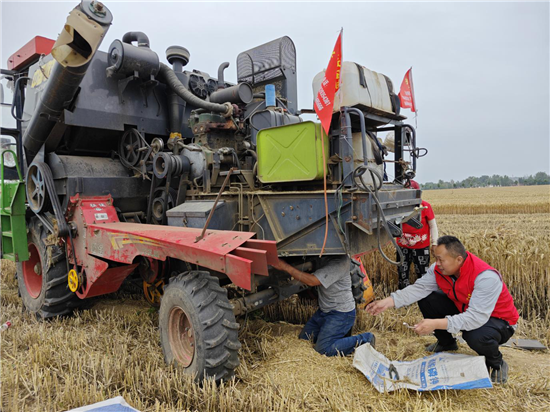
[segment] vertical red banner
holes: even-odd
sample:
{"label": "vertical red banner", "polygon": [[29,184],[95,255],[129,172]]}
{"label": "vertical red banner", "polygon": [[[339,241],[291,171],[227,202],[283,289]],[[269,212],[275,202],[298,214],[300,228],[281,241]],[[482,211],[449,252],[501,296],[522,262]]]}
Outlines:
{"label": "vertical red banner", "polygon": [[412,112],[416,112],[416,107],[414,95],[414,89],[412,79],[412,68],[407,71],[400,88],[399,96],[402,108],[409,108]]}
{"label": "vertical red banner", "polygon": [[314,108],[321,122],[323,128],[328,135],[332,117],[335,93],[338,91],[340,84],[342,50],[341,46],[342,32],[340,32],[327,67],[324,78],[322,82],[314,103]]}

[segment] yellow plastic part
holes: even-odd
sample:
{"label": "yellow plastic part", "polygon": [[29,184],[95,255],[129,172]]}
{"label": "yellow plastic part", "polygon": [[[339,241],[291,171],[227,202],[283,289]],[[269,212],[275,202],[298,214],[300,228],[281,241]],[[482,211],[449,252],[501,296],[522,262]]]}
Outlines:
{"label": "yellow plastic part", "polygon": [[149,283],[143,280],[143,285],[144,295],[145,299],[152,305],[159,308],[163,292],[165,283],[163,279],[162,279],[152,282],[154,283]]}
{"label": "yellow plastic part", "polygon": [[69,272],[68,277],[68,284],[69,288],[73,293],[77,291],[79,287],[79,281],[77,272],[73,269],[72,268]]}
{"label": "yellow plastic part", "polygon": [[363,297],[365,301],[365,302],[358,305],[359,309],[364,309],[368,304],[375,300],[375,296],[373,286],[367,274],[365,272],[365,276],[363,279],[363,283],[365,287],[365,289],[363,293]]}

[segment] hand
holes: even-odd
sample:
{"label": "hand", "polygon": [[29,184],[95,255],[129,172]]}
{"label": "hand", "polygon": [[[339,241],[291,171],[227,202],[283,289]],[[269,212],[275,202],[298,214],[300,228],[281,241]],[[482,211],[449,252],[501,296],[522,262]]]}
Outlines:
{"label": "hand", "polygon": [[435,250],[437,245],[432,245],[430,248],[432,254],[435,258]]}
{"label": "hand", "polygon": [[365,310],[366,312],[371,314],[372,315],[377,315],[383,312],[387,309],[395,307],[394,301],[392,297],[388,297],[386,298],[381,300],[375,301],[366,306]]}
{"label": "hand", "polygon": [[436,319],[423,319],[423,320],[414,326],[414,331],[420,336],[432,334],[436,328]]}

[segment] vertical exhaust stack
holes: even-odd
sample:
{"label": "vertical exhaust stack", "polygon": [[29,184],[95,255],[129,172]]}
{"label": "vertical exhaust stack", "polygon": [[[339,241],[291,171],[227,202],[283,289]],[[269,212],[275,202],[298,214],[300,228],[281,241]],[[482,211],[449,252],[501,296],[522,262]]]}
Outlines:
{"label": "vertical exhaust stack", "polygon": [[47,139],[55,123],[73,100],[82,80],[112,21],[112,14],[101,2],[90,0],[82,0],[82,2],[70,12],[64,27],[52,49],[51,53],[56,61],[41,97],[41,101],[37,106],[23,137],[23,144],[26,149],[29,163],[38,152]]}

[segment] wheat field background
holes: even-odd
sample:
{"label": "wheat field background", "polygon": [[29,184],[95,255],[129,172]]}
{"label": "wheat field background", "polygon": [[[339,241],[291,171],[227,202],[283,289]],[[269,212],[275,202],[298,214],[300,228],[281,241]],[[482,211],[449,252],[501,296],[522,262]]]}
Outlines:
{"label": "wheat field background", "polygon": [[[422,393],[404,390],[385,395],[377,393],[361,373],[352,367],[352,357],[329,358],[316,353],[308,342],[296,339],[301,326],[316,309],[316,303],[293,298],[240,319],[241,364],[233,381],[217,386],[208,381],[198,384],[192,382],[178,370],[164,363],[159,342],[157,312],[148,306],[138,291],[129,286],[115,294],[92,300],[89,308],[69,317],[41,323],[21,310],[12,262],[2,261],[0,308],[0,322],[11,321],[14,326],[1,333],[1,411],[62,411],[121,395],[134,407],[142,411],[378,411],[550,411],[550,355],[546,352],[530,352],[503,347],[503,353],[511,368],[509,383],[489,390],[457,391],[452,390]],[[547,345],[550,341],[550,186],[427,191],[422,196],[434,206],[441,236],[449,233],[460,238],[471,252],[479,256],[501,272],[511,291],[522,316],[516,336],[537,339]],[[359,312],[355,332],[372,331],[377,335],[377,349],[392,360],[412,360],[425,355],[424,348],[433,338],[417,336],[403,326],[402,322],[415,323],[421,318],[418,309],[414,306],[372,317]],[[379,299],[397,288],[396,270],[375,251],[363,259]],[[467,346],[461,345],[458,352],[474,354]],[[390,254],[396,253],[388,246],[385,251]]]}

